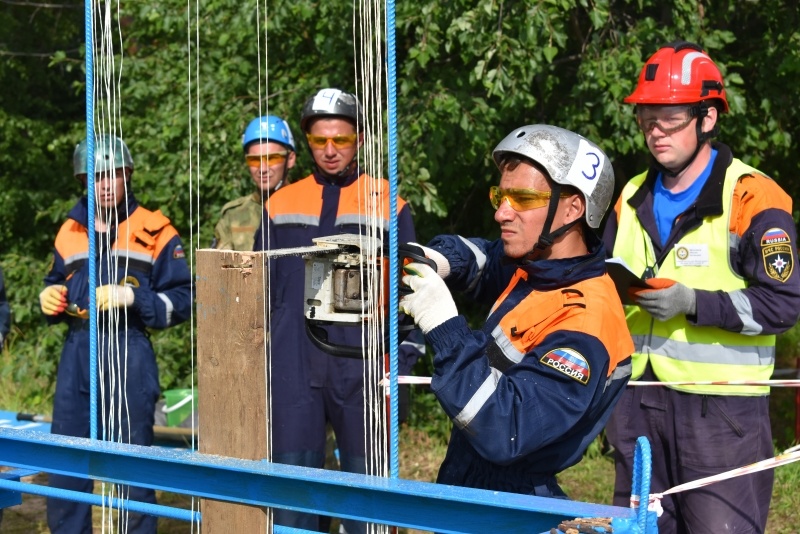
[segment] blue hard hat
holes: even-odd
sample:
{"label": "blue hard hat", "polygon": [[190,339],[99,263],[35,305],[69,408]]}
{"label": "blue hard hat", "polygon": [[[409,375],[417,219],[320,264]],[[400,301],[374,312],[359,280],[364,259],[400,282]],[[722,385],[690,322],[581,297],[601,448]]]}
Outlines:
{"label": "blue hard hat", "polygon": [[270,115],[256,118],[251,121],[246,128],[242,140],[242,145],[245,150],[250,143],[255,142],[276,142],[286,146],[292,151],[295,151],[294,139],[290,127],[286,121],[276,116]]}

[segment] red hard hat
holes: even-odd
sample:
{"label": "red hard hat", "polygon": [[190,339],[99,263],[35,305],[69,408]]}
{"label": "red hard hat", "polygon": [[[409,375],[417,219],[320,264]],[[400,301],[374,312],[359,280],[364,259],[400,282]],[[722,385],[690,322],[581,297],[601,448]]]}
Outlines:
{"label": "red hard hat", "polygon": [[696,44],[685,42],[675,42],[664,46],[651,56],[641,71],[637,86],[633,93],[623,100],[627,103],[650,105],[694,104],[704,100],[720,100],[722,113],[729,110],[721,74],[717,66],[705,52]]}

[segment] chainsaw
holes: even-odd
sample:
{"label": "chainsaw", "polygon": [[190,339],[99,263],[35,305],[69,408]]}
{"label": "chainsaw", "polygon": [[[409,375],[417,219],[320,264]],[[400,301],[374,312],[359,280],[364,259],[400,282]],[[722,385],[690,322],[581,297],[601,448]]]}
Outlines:
{"label": "chainsaw", "polygon": [[[323,326],[348,326],[360,328],[370,322],[380,320],[375,314],[388,314],[389,274],[388,257],[383,254],[381,240],[375,237],[352,234],[342,234],[333,236],[314,238],[313,246],[274,250],[267,253],[270,258],[301,255],[305,263],[304,309],[306,331],[313,344],[321,350],[336,356],[355,358],[363,358],[362,346],[345,346],[329,342],[327,333]],[[421,248],[407,243],[399,247],[400,274],[404,264],[410,261],[428,262],[435,270],[435,264],[425,257]],[[403,336],[415,328],[410,317],[402,316],[398,330]],[[409,289],[400,284],[400,294]],[[383,342],[388,344],[388,333]]]}

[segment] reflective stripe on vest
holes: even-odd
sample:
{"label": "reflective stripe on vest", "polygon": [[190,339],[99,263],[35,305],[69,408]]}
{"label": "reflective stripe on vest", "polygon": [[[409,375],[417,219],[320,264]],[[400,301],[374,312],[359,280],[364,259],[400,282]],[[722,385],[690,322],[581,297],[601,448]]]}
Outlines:
{"label": "reflective stripe on vest", "polygon": [[[775,335],[745,335],[713,327],[690,326],[683,314],[664,322],[655,320],[637,306],[626,306],[626,317],[636,348],[633,358],[633,379],[640,377],[649,361],[658,379],[665,382],[680,381],[723,381],[768,380],[773,372],[775,353]],[[655,276],[676,280],[689,287],[706,290],[733,293],[732,298],[747,287],[746,281],[737,275],[730,266],[730,249],[738,245],[739,237],[731,233],[729,221],[733,191],[740,176],[758,171],[734,158],[727,170],[723,189],[724,213],[720,216],[705,219],[703,224],[684,235],[663,261]],[[613,255],[620,257],[637,273],[643,273],[647,267],[655,264],[654,250],[650,238],[644,230],[628,201],[644,182],[647,172],[633,178],[623,189],[619,225]],[[674,389],[695,393],[734,395],[763,395],[769,393],[769,387],[763,386],[675,386]],[[677,266],[676,250],[688,245],[706,246],[708,251],[707,266]]]}

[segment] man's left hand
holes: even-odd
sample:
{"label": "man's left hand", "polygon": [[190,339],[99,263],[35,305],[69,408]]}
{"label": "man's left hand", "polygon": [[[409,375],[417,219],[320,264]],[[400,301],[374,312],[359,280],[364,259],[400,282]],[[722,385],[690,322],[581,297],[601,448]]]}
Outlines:
{"label": "man's left hand", "polygon": [[443,280],[430,266],[420,263],[410,263],[404,267],[405,276],[401,280],[414,291],[402,297],[399,303],[401,312],[411,315],[424,334],[426,334],[449,319],[457,316],[458,312],[449,290]]}
{"label": "man's left hand", "polygon": [[105,311],[115,308],[119,308],[128,307],[132,305],[134,301],[134,295],[132,287],[113,284],[108,284],[96,288],[96,305],[98,310]]}
{"label": "man's left hand", "polygon": [[696,295],[695,290],[677,282],[672,285],[664,289],[654,290],[641,290],[636,292],[635,296],[636,304],[649,313],[655,318],[660,321],[666,321],[674,317],[679,314],[690,315],[696,315]]}

